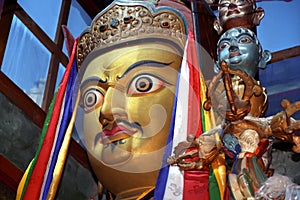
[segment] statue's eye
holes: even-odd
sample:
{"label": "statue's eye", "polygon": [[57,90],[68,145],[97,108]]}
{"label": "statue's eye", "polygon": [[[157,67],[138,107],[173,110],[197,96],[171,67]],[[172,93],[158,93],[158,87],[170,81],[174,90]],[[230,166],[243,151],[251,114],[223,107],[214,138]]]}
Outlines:
{"label": "statue's eye", "polygon": [[104,97],[102,93],[98,90],[94,88],[92,88],[88,90],[83,94],[82,101],[82,105],[85,112],[89,112],[89,111],[93,110],[101,105],[102,105]]}
{"label": "statue's eye", "polygon": [[246,36],[242,37],[241,37],[238,42],[239,43],[243,44],[244,43],[251,43],[252,41],[252,39],[250,37]]}
{"label": "statue's eye", "polygon": [[161,88],[164,84],[164,82],[158,78],[152,75],[146,74],[141,74],[143,75],[139,75],[134,78],[129,85],[127,93],[131,95],[138,94],[146,93],[150,93],[156,91]]}
{"label": "statue's eye", "polygon": [[223,42],[219,44],[218,50],[221,51],[226,48],[230,46],[228,42]]}

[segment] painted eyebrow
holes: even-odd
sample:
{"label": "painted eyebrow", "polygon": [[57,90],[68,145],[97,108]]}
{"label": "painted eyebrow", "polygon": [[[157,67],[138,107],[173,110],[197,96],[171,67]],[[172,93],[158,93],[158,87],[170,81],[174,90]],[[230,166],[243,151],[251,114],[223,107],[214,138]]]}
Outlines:
{"label": "painted eyebrow", "polygon": [[92,77],[86,80],[82,83],[81,82],[80,89],[81,90],[84,88],[86,88],[84,87],[90,83],[96,83],[94,82],[101,83],[106,83],[107,82],[107,78],[106,80],[103,80],[97,77]]}
{"label": "painted eyebrow", "polygon": [[144,60],[137,62],[128,67],[126,71],[120,76],[117,77],[120,78],[124,77],[127,73],[135,68],[144,66],[151,65],[151,67],[164,67],[168,66],[173,63],[172,62],[168,63],[166,63],[150,60]]}
{"label": "painted eyebrow", "polygon": [[[234,38],[237,38],[238,39],[243,36],[248,36],[252,38],[254,41],[255,39],[251,34],[247,33],[240,33],[239,35]],[[217,45],[218,45],[225,41],[229,41],[232,40],[228,38],[224,38],[220,40]]]}
{"label": "painted eyebrow", "polygon": [[249,33],[247,33],[245,32],[240,34],[236,37],[239,38],[243,36],[248,36],[252,38],[253,39],[255,38]]}

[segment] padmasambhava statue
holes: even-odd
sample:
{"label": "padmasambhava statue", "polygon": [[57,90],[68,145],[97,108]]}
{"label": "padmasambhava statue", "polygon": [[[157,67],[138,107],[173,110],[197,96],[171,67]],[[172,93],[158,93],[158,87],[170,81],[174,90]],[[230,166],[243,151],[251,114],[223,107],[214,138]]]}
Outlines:
{"label": "padmasambhava statue", "polygon": [[180,13],[174,9],[167,7],[155,8],[151,3],[129,2],[115,2],[96,16],[90,28],[80,36],[77,51],[78,64],[80,68],[80,79],[81,105],[84,111],[84,140],[90,162],[99,182],[111,193],[119,199],[136,199],[145,194],[152,192],[155,187],[159,171],[166,163],[162,163],[165,148],[171,127],[174,98],[176,91],[178,73],[180,69],[186,40],[187,28],[184,19]]}

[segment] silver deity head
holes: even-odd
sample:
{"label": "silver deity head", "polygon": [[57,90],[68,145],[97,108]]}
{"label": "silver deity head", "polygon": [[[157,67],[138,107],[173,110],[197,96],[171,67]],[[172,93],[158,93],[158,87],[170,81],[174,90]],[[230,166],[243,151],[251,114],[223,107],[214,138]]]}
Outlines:
{"label": "silver deity head", "polygon": [[256,77],[255,76],[259,68],[265,68],[266,64],[271,58],[271,53],[267,50],[263,51],[261,45],[254,32],[249,29],[245,28],[232,28],[222,34],[218,42],[217,47],[217,55],[218,59],[215,67],[215,71],[219,70],[218,68],[221,62],[225,61],[231,69],[235,70],[239,69],[245,72],[252,77]]}

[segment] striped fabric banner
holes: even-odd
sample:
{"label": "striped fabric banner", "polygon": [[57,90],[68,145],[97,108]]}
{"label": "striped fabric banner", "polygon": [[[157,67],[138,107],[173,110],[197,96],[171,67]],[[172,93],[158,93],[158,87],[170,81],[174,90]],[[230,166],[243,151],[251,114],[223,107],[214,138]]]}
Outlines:
{"label": "striped fabric banner", "polygon": [[[174,99],[174,104],[172,112],[172,119],[170,125],[170,129],[169,131],[165,149],[162,161],[162,165],[163,165],[159,172],[154,193],[154,200],[160,200],[164,199],[165,190],[168,190],[167,183],[169,175],[170,169],[170,165],[166,165],[167,161],[167,158],[172,154],[173,148],[174,132],[174,128],[176,121],[176,113],[178,98],[177,99],[179,87],[177,87]],[[176,82],[179,82],[180,76],[181,76],[179,71],[178,77],[178,81]]]}
{"label": "striped fabric banner", "polygon": [[[215,127],[213,111],[205,111],[203,108],[203,104],[206,99],[206,83],[198,65],[198,63],[193,33],[189,32],[188,39],[179,76],[178,82],[175,113],[173,113],[172,128],[169,134],[168,145],[172,138],[172,147],[169,147],[165,153],[165,157],[170,157],[178,143],[186,140],[187,134],[193,134],[197,137]],[[212,164],[211,168],[206,171],[196,173],[187,171],[185,172],[179,170],[179,167],[175,166],[171,166],[165,167],[160,171],[156,186],[154,199],[158,200],[165,199],[179,200],[184,199],[193,199],[197,197],[187,195],[186,191],[188,187],[194,188],[193,181],[185,181],[183,177],[191,177],[198,182],[200,180],[207,185],[207,190],[206,197],[204,198],[204,193],[199,194],[201,200],[202,199],[223,199],[223,195],[225,190],[224,184],[226,184],[226,174],[221,172],[225,172],[225,166],[222,159],[225,156],[221,153]],[[214,136],[219,140],[220,140],[218,133]],[[184,184],[191,184],[188,186]]]}
{"label": "striped fabric banner", "polygon": [[[178,79],[177,86],[176,97],[176,101],[174,101],[174,105],[176,108],[173,114],[172,121],[174,125],[170,130],[169,134],[168,145],[172,140],[172,146],[168,147],[167,151],[165,151],[165,158],[171,156],[174,150],[178,143],[186,140],[188,129],[191,130],[191,125],[194,123],[189,120],[191,113],[190,111],[193,109],[197,101],[194,98],[192,102],[190,97],[195,98],[195,93],[193,89],[193,83],[191,86],[191,81],[197,80],[197,77],[194,77],[192,73],[195,72],[191,68],[191,59],[190,52],[191,44],[190,46],[191,38],[191,32],[190,32],[185,49],[182,63]],[[154,199],[158,200],[165,199],[170,199],[179,200],[183,199],[184,176],[184,172],[180,171],[177,166],[168,166],[161,169],[159,175],[155,191]],[[198,117],[200,112],[198,109]],[[198,122],[193,124],[199,124]]]}
{"label": "striped fabric banner", "polygon": [[75,83],[77,76],[77,71],[76,60],[74,59],[69,78],[68,84],[65,93],[64,101],[62,107],[61,107],[59,124],[56,126],[59,127],[56,131],[55,145],[53,145],[54,148],[52,149],[49,162],[50,164],[49,169],[47,166],[47,170],[46,174],[48,174],[46,180],[44,180],[43,184],[44,188],[42,189],[43,193],[42,198],[43,200],[46,199],[48,191],[52,181],[54,169],[57,163],[58,155],[60,151],[65,135],[68,126],[73,112],[74,101],[73,103],[74,98],[73,94]]}
{"label": "striped fabric banner", "polygon": [[49,189],[54,177],[53,175],[54,169],[58,164],[63,167],[64,163],[57,163],[58,156],[65,137],[65,133],[72,117],[74,100],[73,93],[77,72],[76,61],[75,57],[76,45],[77,42],[75,42],[70,60],[60,85],[52,101],[43,127],[39,145],[35,156],[25,173],[18,189],[17,199],[31,200],[36,199],[47,199]]}
{"label": "striped fabric banner", "polygon": [[[175,118],[175,123],[173,132],[172,153],[178,144],[178,143],[186,140],[187,133],[188,109],[189,102],[188,101],[189,92],[190,88],[189,81],[190,72],[189,67],[187,61],[187,56],[188,40],[184,52],[183,60],[180,71],[178,83],[178,87]],[[164,199],[181,200],[183,197],[183,173],[185,172],[180,171],[179,166],[170,166],[166,182],[166,186],[163,198]]]}

